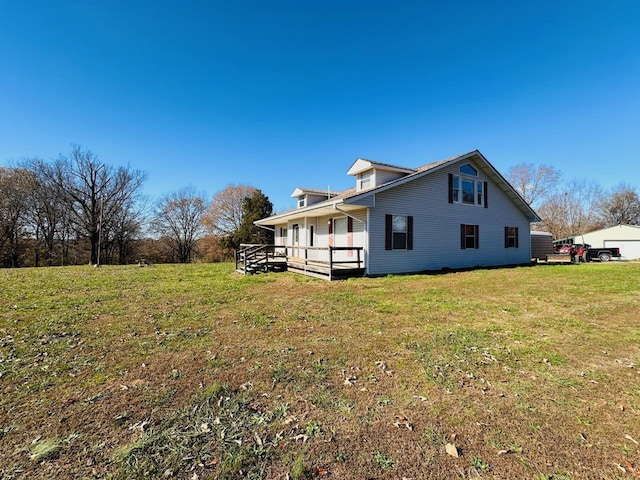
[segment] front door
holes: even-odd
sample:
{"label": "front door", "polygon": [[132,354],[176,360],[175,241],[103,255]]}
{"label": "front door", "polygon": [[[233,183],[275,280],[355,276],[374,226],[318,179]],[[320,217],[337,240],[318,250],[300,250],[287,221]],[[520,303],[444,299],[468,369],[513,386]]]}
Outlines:
{"label": "front door", "polygon": [[[348,222],[346,217],[339,218],[334,218],[334,247],[344,247],[348,246]],[[347,251],[342,250],[340,251],[335,251],[333,254],[333,259],[338,261],[347,259]]]}

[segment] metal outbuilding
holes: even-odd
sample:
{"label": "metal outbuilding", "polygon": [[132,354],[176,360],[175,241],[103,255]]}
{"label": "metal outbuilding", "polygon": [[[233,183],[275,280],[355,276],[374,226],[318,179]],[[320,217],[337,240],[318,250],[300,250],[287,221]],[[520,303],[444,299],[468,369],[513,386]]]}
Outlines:
{"label": "metal outbuilding", "polygon": [[606,248],[619,247],[622,258],[626,260],[636,259],[640,259],[640,226],[632,225],[618,225],[615,226],[575,236],[569,243],[573,243],[580,244],[585,243],[590,245],[595,248]]}

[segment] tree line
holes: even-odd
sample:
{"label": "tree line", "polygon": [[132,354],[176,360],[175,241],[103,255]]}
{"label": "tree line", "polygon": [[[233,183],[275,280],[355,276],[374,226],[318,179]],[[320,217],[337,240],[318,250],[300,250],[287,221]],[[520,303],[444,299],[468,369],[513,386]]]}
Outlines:
{"label": "tree line", "polygon": [[562,239],[621,224],[640,225],[640,197],[635,187],[625,183],[621,183],[607,191],[596,182],[573,178],[568,180],[563,178],[561,172],[549,165],[538,165],[524,163],[513,166],[507,173],[507,180],[523,198],[538,214],[542,221],[534,225],[534,229],[550,232],[554,239]]}
{"label": "tree line", "polygon": [[[209,202],[207,195],[186,187],[164,195],[152,202],[141,193],[146,174],[130,167],[114,167],[104,162],[88,149],[75,145],[69,153],[49,162],[39,159],[28,159],[6,168],[0,168],[0,266],[8,267],[86,264],[124,264],[136,262],[165,263],[200,261],[222,261],[230,258],[241,243],[273,243],[273,233],[255,226],[253,221],[273,215],[273,205],[260,190],[251,186],[231,185],[219,192]],[[549,165],[519,164],[508,170],[507,179],[514,188],[537,212],[543,220],[533,228],[551,232],[556,240],[619,224],[640,225],[640,198],[635,187],[622,183],[607,192],[597,183],[576,179],[564,180],[560,172]]]}
{"label": "tree line", "polygon": [[250,186],[228,186],[208,201],[206,195],[188,187],[164,195],[152,202],[142,194],[142,187],[147,175],[130,167],[115,167],[104,162],[91,150],[75,145],[70,153],[48,162],[41,159],[28,159],[6,168],[0,167],[0,266],[7,267],[88,264],[124,264],[143,261],[154,263],[205,261],[221,261],[229,258],[240,243],[272,243],[272,232],[253,226],[253,221],[273,214],[272,202],[259,190]]}

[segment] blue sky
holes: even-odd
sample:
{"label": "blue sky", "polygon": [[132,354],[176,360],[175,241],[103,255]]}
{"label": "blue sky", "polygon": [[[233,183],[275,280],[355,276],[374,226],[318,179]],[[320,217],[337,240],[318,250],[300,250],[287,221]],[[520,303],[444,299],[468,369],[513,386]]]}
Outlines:
{"label": "blue sky", "polygon": [[607,189],[623,182],[640,186],[640,1],[490,1],[256,1],[12,1],[0,0],[0,166],[25,157],[55,158],[76,143],[90,149],[106,162],[146,171],[145,193],[152,197],[190,185],[211,196],[229,184],[252,184],[269,196],[278,212],[295,205],[289,196],[295,187],[346,189],[355,183],[345,172],[357,157],[414,167],[478,148],[503,174],[518,163],[550,164],[561,170],[566,178],[594,179]]}

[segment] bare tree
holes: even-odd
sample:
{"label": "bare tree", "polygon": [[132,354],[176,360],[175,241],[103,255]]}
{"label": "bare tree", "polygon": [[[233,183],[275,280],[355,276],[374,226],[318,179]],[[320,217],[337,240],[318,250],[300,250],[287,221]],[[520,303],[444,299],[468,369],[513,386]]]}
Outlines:
{"label": "bare tree", "polygon": [[580,180],[572,180],[565,185],[562,193],[555,194],[548,198],[538,209],[538,213],[543,220],[543,224],[546,230],[553,234],[556,239],[565,238],[588,232],[600,227],[597,209],[602,197],[602,189],[597,183]]}
{"label": "bare tree", "polygon": [[152,229],[161,236],[166,237],[171,243],[173,250],[177,255],[179,263],[187,263],[191,261],[193,252],[197,241],[205,231],[202,222],[207,206],[203,195],[198,195],[192,187],[188,187],[181,190],[165,195],[158,200],[152,222]]}
{"label": "bare tree", "polygon": [[250,198],[258,190],[254,187],[245,185],[229,185],[215,195],[211,204],[204,218],[204,222],[208,230],[213,234],[219,236],[227,236],[236,234],[241,228],[243,220],[245,199]]}
{"label": "bare tree", "polygon": [[551,196],[558,186],[561,175],[559,171],[550,166],[544,165],[537,166],[533,164],[527,164],[523,163],[511,167],[507,174],[507,178],[509,182],[523,198],[527,203],[534,207],[538,206],[543,203]]}
{"label": "bare tree", "polygon": [[59,160],[56,178],[59,189],[64,195],[64,199],[72,212],[78,233],[88,239],[90,246],[90,264],[99,264],[99,255],[102,227],[111,223],[114,218],[128,208],[135,200],[145,177],[142,172],[123,167],[114,168],[102,162],[89,150],[76,145],[68,156],[61,156]]}
{"label": "bare tree", "polygon": [[10,267],[16,267],[20,265],[20,243],[24,236],[28,206],[28,196],[33,186],[33,177],[27,170],[15,168],[0,168],[0,257],[4,265]]}
{"label": "bare tree", "polygon": [[61,239],[63,221],[65,214],[65,206],[60,192],[55,181],[55,167],[40,159],[34,158],[20,162],[21,167],[31,172],[33,179],[32,189],[28,198],[29,229],[35,241],[34,266],[40,266],[41,260],[48,266],[53,265],[56,248],[56,243]]}
{"label": "bare tree", "polygon": [[640,197],[635,188],[629,185],[623,183],[614,188],[609,197],[604,200],[600,206],[600,214],[605,226],[614,226],[623,224],[636,225],[640,225]]}

